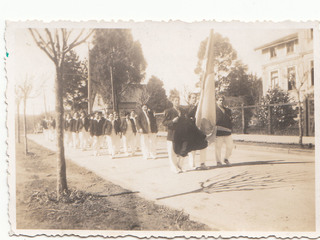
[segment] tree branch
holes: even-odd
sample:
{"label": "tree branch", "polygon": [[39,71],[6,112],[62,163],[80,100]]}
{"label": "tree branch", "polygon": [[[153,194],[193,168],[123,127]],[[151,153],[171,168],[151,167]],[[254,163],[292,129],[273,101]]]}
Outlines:
{"label": "tree branch", "polygon": [[75,47],[85,42],[94,32],[94,30],[91,30],[87,36],[83,39],[80,41],[77,40],[81,37],[81,36],[84,31],[84,29],[82,29],[82,30],[78,36],[76,38],[69,46],[65,51],[64,49],[64,53],[67,53],[68,52]]}
{"label": "tree branch", "polygon": [[54,55],[54,58],[57,59],[57,55],[54,44],[51,33],[46,27],[45,31],[49,39],[49,43],[47,44],[51,43],[50,44],[52,48],[52,51]]}
{"label": "tree branch", "polygon": [[[29,30],[34,40],[39,48],[45,52],[50,59],[54,62],[56,62],[56,60],[48,51],[46,47],[49,45],[46,45],[44,40],[43,40],[41,36],[38,32],[38,31],[34,29],[30,29],[29,27]],[[33,31],[35,31],[37,34],[40,40],[39,42],[36,36],[35,36]]]}

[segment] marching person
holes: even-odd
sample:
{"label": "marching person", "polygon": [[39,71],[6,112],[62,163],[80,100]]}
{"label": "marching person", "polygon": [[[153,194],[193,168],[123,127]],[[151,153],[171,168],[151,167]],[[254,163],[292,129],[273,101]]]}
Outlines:
{"label": "marching person", "polygon": [[[195,126],[195,118],[197,107],[197,97],[196,93],[190,93],[188,97],[188,102],[189,104],[187,108],[187,116],[192,122]],[[190,169],[196,169],[195,159],[196,153],[196,151],[193,151],[188,153],[189,159],[189,163]]]}
{"label": "marching person", "polygon": [[142,110],[138,116],[137,119],[137,126],[136,126],[138,131],[141,135],[141,145],[143,157],[146,161],[149,158],[156,159],[156,134],[158,131],[157,122],[156,124],[156,119],[152,110],[148,108],[147,104],[143,104],[142,106]]}
{"label": "marching person", "polygon": [[115,147],[114,142],[113,140],[115,135],[116,135],[114,130],[113,127],[113,119],[114,121],[113,115],[111,112],[106,119],[103,127],[103,131],[106,139],[106,141],[108,148],[108,152],[111,156],[113,159],[115,156]]}
{"label": "marching person", "polygon": [[129,156],[128,149],[129,146],[130,148],[132,157],[135,153],[135,143],[136,127],[133,119],[130,118],[130,113],[128,112],[125,113],[125,118],[122,120],[121,125],[122,138],[125,155]]}
{"label": "marching person", "polygon": [[42,122],[41,120],[41,124],[43,131],[43,135],[44,133],[45,140],[49,140],[48,131],[48,123],[46,117],[43,117]]}
{"label": "marching person", "polygon": [[72,140],[71,127],[71,123],[72,117],[70,113],[67,113],[64,122],[65,138],[65,142],[66,146],[70,147],[71,145],[72,147]]}
{"label": "marching person", "polygon": [[221,95],[217,97],[216,118],[216,122],[217,128],[215,144],[215,154],[217,165],[217,166],[221,166],[222,165],[221,156],[221,150],[224,143],[226,146],[226,151],[224,157],[224,162],[227,166],[228,165],[230,164],[229,159],[232,153],[233,147],[234,147],[233,142],[232,135],[231,137],[232,125],[232,118],[231,111],[229,108],[225,107],[225,97]]}
{"label": "marching person", "polygon": [[174,152],[173,145],[174,136],[176,127],[177,127],[177,123],[181,114],[180,101],[180,97],[175,95],[172,99],[173,107],[169,109],[165,110],[164,120],[163,121],[163,125],[167,127],[167,147],[169,159],[170,168],[173,172],[177,173],[181,173],[183,171],[182,170],[179,164],[179,160],[180,160],[176,153]]}
{"label": "marching person", "polygon": [[115,147],[115,153],[118,154],[120,153],[120,149],[121,133],[121,120],[118,113],[116,112],[114,112],[113,115],[114,119],[112,123],[113,125],[113,132],[115,133],[112,138],[112,141]]}
{"label": "marching person", "polygon": [[47,123],[48,124],[49,134],[49,139],[50,141],[54,141],[55,137],[55,131],[56,123],[52,116],[51,115]]}
{"label": "marching person", "polygon": [[91,132],[93,136],[93,146],[94,156],[98,156],[100,153],[101,141],[103,134],[103,128],[105,119],[102,116],[102,111],[101,113],[100,111],[95,113],[95,116],[91,123]]}
{"label": "marching person", "polygon": [[134,121],[135,127],[135,131],[136,133],[134,137],[135,151],[138,151],[139,150],[141,146],[140,147],[141,143],[141,138],[140,134],[141,135],[137,130],[137,115],[135,111],[133,109],[130,113],[130,118]]}
{"label": "marching person", "polygon": [[79,131],[81,122],[79,116],[78,112],[75,112],[71,121],[71,125],[72,139],[72,147],[74,148],[78,148],[79,146]]}
{"label": "marching person", "polygon": [[87,116],[85,111],[82,111],[80,117],[79,137],[80,142],[80,146],[82,150],[85,150],[88,145],[89,135],[90,120],[89,120],[88,116]]}

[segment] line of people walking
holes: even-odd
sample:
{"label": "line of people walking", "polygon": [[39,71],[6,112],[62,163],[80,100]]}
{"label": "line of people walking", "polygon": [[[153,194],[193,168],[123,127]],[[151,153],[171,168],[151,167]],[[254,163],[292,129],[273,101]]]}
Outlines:
{"label": "line of people walking", "polygon": [[[92,150],[94,156],[101,155],[107,148],[107,153],[113,158],[117,157],[122,152],[122,156],[134,156],[139,149],[141,149],[143,159],[157,159],[157,153],[156,152],[158,127],[154,112],[149,108],[147,104],[143,104],[137,114],[133,109],[131,112],[125,112],[121,119],[117,112],[111,112],[97,111],[92,114],[88,114],[84,111],[76,112],[72,115],[67,113],[64,120],[64,131],[65,146],[85,150]],[[189,95],[189,105],[185,106],[180,106],[180,96],[174,96],[171,100],[173,106],[165,111],[162,123],[167,128],[167,148],[170,168],[172,172],[179,173],[183,172],[181,165],[183,158],[188,158],[189,166],[189,170],[199,169],[207,169],[206,163],[207,157],[207,147],[211,142],[210,138],[213,138],[215,143],[215,157],[218,167],[223,164],[230,165],[229,159],[231,155],[233,147],[233,141],[231,136],[232,122],[231,110],[225,107],[225,100],[224,96],[217,96],[214,110],[215,112],[216,125],[212,135],[208,136],[203,133],[196,125],[196,113],[198,108],[197,95],[193,93]],[[200,153],[200,166],[196,166],[195,156],[198,149]],[[224,144],[226,145],[226,151],[223,160],[221,158],[221,151]],[[48,136],[47,131],[43,131],[46,137]],[[55,124],[51,123],[50,128]]]}
{"label": "line of people walking", "polygon": [[79,148],[83,150],[92,149],[95,156],[100,155],[103,148],[104,149],[108,149],[108,153],[113,158],[120,154],[121,149],[125,156],[134,156],[137,150],[141,149],[144,160],[150,158],[156,159],[156,133],[159,132],[154,113],[145,103],[138,114],[133,110],[130,112],[125,112],[122,119],[117,112],[108,112],[98,111],[88,116],[85,111],[81,111],[81,113],[75,112],[72,117],[70,113],[66,114],[64,123],[65,135],[65,143],[67,147]]}

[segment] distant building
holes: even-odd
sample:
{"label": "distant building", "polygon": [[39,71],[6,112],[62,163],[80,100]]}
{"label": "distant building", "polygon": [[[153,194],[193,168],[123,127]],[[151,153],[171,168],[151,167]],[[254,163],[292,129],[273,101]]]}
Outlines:
{"label": "distant building", "polygon": [[255,51],[261,51],[263,58],[262,66],[263,96],[270,89],[277,87],[289,92],[292,97],[297,98],[295,87],[299,87],[302,82],[304,84],[301,88],[302,97],[308,94],[312,94],[314,91],[314,58],[313,35],[313,29],[299,29],[296,33],[280,38],[256,48]]}
{"label": "distant building", "polygon": [[[146,93],[146,85],[144,84],[131,84],[122,94],[121,102],[118,103],[119,112],[123,113],[126,111],[130,111],[139,108],[144,101],[144,100]],[[92,109],[92,111],[102,110],[107,111],[112,111],[113,107],[112,104],[109,104],[105,103],[102,97],[99,93],[96,93],[94,99]]]}

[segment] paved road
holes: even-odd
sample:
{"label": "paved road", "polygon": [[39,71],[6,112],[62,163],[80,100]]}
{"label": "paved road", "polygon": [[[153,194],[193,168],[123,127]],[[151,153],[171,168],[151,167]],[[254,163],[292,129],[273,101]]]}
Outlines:
{"label": "paved road", "polygon": [[[112,160],[109,155],[105,155],[94,157],[91,151],[83,151],[67,148],[66,156],[77,164],[94,172],[101,177],[132,191],[139,191],[141,196],[147,199],[152,200],[161,205],[165,205],[188,213],[192,219],[206,224],[216,231],[315,231],[315,171],[314,152],[289,152],[268,148],[262,148],[245,145],[237,145],[230,160],[232,164],[230,167],[215,167],[213,147],[209,147],[209,151],[207,165],[211,166],[209,170],[190,171],[180,174],[175,174],[169,171],[165,139],[158,136],[157,151],[157,160],[143,160],[141,155],[130,157],[121,157]],[[45,141],[42,135],[29,135],[30,139],[50,149],[55,150],[55,144]],[[187,161],[182,161],[182,166],[187,167]]]}

